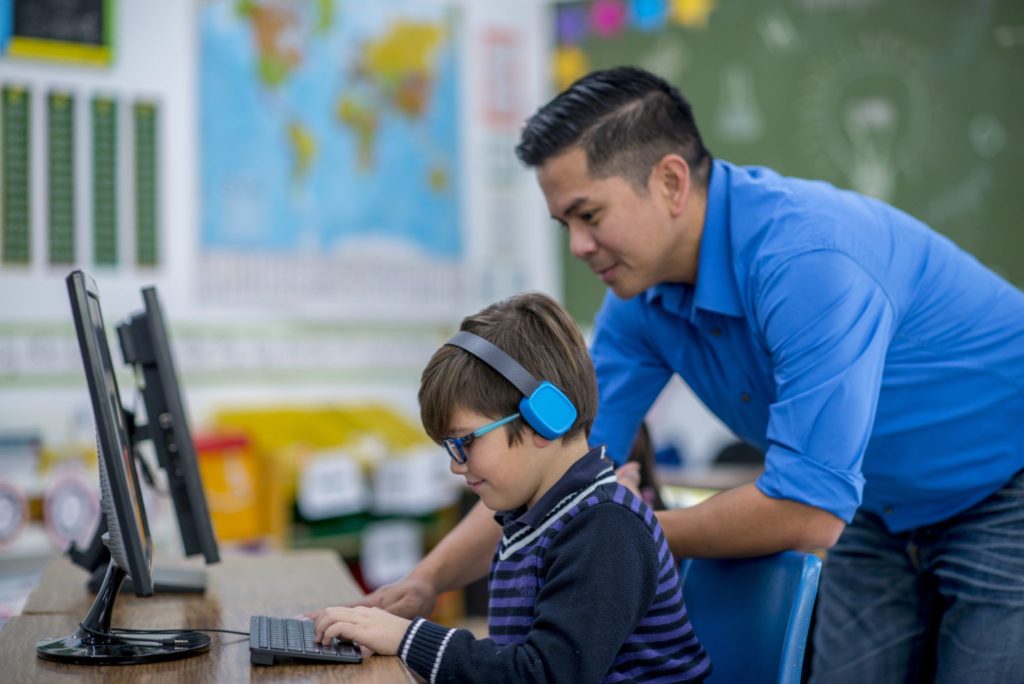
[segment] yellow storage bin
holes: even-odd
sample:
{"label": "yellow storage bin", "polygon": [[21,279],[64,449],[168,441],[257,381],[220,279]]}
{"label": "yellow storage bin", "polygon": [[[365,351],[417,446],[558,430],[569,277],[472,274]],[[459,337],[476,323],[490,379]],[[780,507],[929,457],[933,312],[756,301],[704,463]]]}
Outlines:
{"label": "yellow storage bin", "polygon": [[196,437],[195,444],[199,467],[203,482],[214,530],[219,541],[254,540],[266,534],[267,528],[263,506],[260,506],[262,485],[256,456],[253,452],[247,436],[234,434],[213,434]]}

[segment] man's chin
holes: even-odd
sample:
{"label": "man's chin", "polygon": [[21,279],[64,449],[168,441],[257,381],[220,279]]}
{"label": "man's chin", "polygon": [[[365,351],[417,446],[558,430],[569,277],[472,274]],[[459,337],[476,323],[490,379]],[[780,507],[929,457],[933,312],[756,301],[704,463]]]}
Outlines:
{"label": "man's chin", "polygon": [[643,292],[645,288],[639,287],[633,283],[625,283],[615,281],[608,283],[608,287],[615,295],[621,299],[630,299]]}

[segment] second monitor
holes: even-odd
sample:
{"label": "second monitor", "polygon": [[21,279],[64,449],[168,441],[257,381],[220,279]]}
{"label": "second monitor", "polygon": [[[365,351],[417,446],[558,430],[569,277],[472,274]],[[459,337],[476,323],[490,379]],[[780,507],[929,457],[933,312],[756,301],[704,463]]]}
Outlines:
{"label": "second monitor", "polygon": [[189,427],[187,413],[178,381],[162,310],[155,287],[148,287],[141,290],[146,310],[136,313],[117,327],[124,361],[135,366],[147,416],[145,434],[154,446],[159,465],[165,470],[180,529],[185,555],[203,554],[208,564],[219,561],[218,549],[199,472],[197,456]]}

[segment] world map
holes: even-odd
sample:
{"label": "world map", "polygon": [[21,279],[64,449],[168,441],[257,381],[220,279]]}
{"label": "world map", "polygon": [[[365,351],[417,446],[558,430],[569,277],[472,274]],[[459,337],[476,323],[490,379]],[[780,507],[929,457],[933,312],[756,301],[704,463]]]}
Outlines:
{"label": "world map", "polygon": [[200,9],[200,137],[202,214],[201,241],[204,251],[311,254],[401,252],[435,260],[456,260],[462,253],[458,204],[458,100],[454,26],[451,10],[421,2],[375,2],[244,0],[211,0]]}

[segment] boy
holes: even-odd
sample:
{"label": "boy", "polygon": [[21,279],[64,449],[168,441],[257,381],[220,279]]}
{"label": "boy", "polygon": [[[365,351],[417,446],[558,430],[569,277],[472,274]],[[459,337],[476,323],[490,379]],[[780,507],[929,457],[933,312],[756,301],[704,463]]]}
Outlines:
{"label": "boy", "polygon": [[477,639],[467,630],[448,629],[418,617],[411,621],[374,607],[327,608],[316,622],[316,636],[326,644],[335,636],[352,639],[380,654],[398,654],[408,667],[428,681],[543,681],[562,682],[635,681],[702,681],[710,672],[710,662],[687,619],[677,568],[655,516],[639,498],[617,483],[612,464],[603,457],[603,447],[588,449],[587,438],[598,403],[594,371],[582,335],[566,311],[548,296],[531,292],[497,303],[462,321],[461,332],[435,353],[423,373],[419,394],[422,421],[429,436],[448,450],[452,472],[464,476],[504,531],[490,567],[489,639]]}

